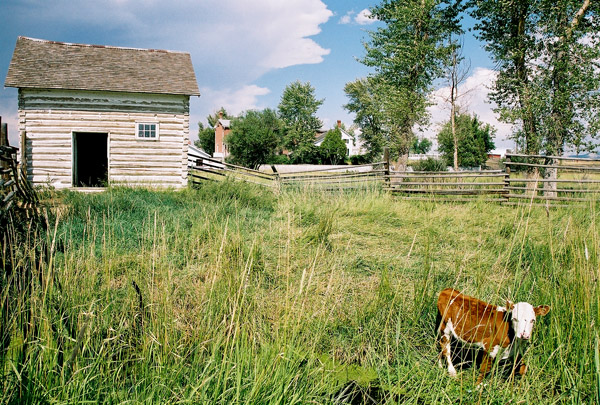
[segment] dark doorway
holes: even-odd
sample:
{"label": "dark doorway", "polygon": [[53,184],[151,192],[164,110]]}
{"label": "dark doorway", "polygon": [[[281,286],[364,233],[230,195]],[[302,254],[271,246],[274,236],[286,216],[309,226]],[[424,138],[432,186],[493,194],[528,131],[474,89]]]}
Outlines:
{"label": "dark doorway", "polygon": [[108,134],[104,133],[74,133],[73,140],[73,183],[75,187],[103,187],[107,185],[108,181],[108,157],[107,152]]}

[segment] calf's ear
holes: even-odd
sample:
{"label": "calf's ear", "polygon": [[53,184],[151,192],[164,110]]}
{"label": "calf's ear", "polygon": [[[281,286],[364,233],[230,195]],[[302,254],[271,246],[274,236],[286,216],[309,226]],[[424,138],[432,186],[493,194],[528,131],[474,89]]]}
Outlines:
{"label": "calf's ear", "polygon": [[546,305],[542,305],[535,307],[534,310],[536,316],[544,316],[550,311],[550,307]]}

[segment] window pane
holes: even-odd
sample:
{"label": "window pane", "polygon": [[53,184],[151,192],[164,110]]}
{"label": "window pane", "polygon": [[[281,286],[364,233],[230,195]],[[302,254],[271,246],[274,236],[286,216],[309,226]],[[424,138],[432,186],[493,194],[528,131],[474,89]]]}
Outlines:
{"label": "window pane", "polygon": [[140,138],[157,138],[157,124],[142,123],[138,123],[137,126],[137,137]]}

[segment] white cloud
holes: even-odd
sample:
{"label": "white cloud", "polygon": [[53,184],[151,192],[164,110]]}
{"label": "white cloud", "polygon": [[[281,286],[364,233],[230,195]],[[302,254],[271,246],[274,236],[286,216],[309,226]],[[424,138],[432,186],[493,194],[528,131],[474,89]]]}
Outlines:
{"label": "white cloud", "polygon": [[358,13],[354,19],[357,24],[362,25],[368,25],[373,23],[376,22],[376,19],[371,17],[372,15],[371,11],[367,9],[364,9]]}
{"label": "white cloud", "polygon": [[258,97],[270,94],[270,89],[253,85],[246,85],[237,89],[231,89],[227,88],[223,89],[204,88],[200,89],[202,96],[199,101],[201,102],[208,103],[207,108],[214,112],[223,106],[230,115],[238,115],[243,111],[263,108],[258,102]]}
{"label": "white cloud", "polygon": [[[497,72],[484,68],[476,68],[463,84],[459,88],[459,94],[465,94],[459,100],[459,104],[462,110],[467,112],[476,114],[482,121],[491,125],[497,130],[495,139],[496,151],[503,152],[507,149],[514,149],[514,142],[508,138],[512,132],[511,125],[498,121],[497,115],[493,110],[496,105],[488,101],[488,97],[489,89],[493,84],[496,79]],[[444,100],[448,99],[450,91],[449,87],[444,87],[435,91],[432,97],[433,104],[428,110],[431,116],[431,125],[421,133],[435,143],[436,136],[440,129],[442,124],[448,120],[450,115],[450,105]]]}
{"label": "white cloud", "polygon": [[[255,0],[251,1],[229,0],[181,0],[170,2],[139,0],[81,0],[75,3],[70,0],[59,0],[51,2],[32,0],[15,7],[14,12],[21,25],[54,27],[55,36],[72,38],[72,42],[82,42],[82,37],[94,37],[94,43],[188,51],[192,54],[195,64],[213,64],[244,76],[246,81],[255,79],[269,70],[301,64],[320,63],[329,52],[309,37],[321,33],[320,25],[328,21],[334,15],[321,0]],[[119,38],[118,43],[101,43],[106,32],[110,32],[112,38]]]}
{"label": "white cloud", "polygon": [[341,24],[350,24],[352,20],[352,16],[355,14],[354,10],[350,10],[342,17],[340,19],[338,23]]}
{"label": "white cloud", "polygon": [[[50,2],[43,0],[25,0],[7,4],[5,13],[13,17],[2,38],[9,35],[11,43],[25,31],[39,38],[59,41],[185,51],[190,52],[202,94],[199,100],[192,98],[191,114],[195,114],[194,109],[201,105],[200,118],[223,105],[229,106],[234,113],[257,106],[258,97],[266,94],[268,90],[251,84],[267,72],[296,65],[320,63],[331,51],[319,45],[313,37],[321,32],[321,26],[334,16],[322,0],[179,0],[170,2],[150,0],[57,0]],[[16,114],[16,97],[10,94],[10,101]],[[7,93],[0,88],[0,98]]]}

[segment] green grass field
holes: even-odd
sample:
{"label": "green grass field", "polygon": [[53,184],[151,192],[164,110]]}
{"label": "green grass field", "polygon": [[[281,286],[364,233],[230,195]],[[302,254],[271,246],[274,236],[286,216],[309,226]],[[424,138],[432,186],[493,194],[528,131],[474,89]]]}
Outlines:
{"label": "green grass field", "polygon": [[[0,355],[0,403],[246,403],[250,404],[337,403],[542,403],[597,403],[600,399],[599,319],[600,231],[596,202],[581,208],[564,208],[548,211],[534,207],[509,207],[477,201],[462,205],[398,200],[384,192],[324,193],[306,190],[275,193],[241,183],[223,182],[178,192],[115,188],[100,194],[65,193],[51,196],[55,208],[47,218],[48,232],[27,237],[17,245],[3,246],[4,267],[9,260],[15,271],[1,279],[3,326],[11,341]],[[448,286],[499,305],[508,299],[552,306],[551,314],[540,319],[525,359],[530,369],[523,378],[509,379],[496,367],[481,390],[475,387],[477,367],[466,367],[455,380],[437,366],[435,327],[437,294]]]}

